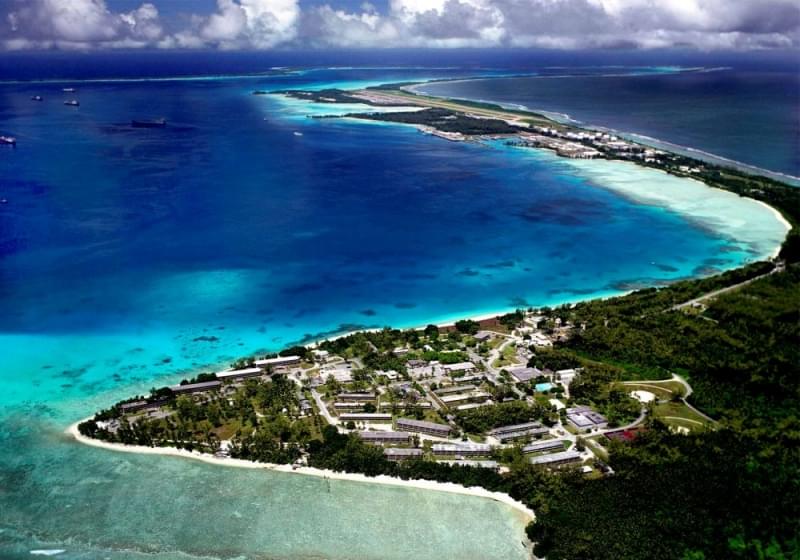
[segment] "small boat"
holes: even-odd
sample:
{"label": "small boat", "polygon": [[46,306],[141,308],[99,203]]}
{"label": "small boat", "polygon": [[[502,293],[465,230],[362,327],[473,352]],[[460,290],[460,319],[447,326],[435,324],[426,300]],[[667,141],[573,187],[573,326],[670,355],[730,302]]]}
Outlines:
{"label": "small boat", "polygon": [[301,132],[296,131],[292,133],[296,136],[303,136],[303,133]]}
{"label": "small boat", "polygon": [[165,127],[167,123],[165,118],[150,120],[131,120],[131,126],[135,128],[161,128]]}
{"label": "small boat", "polygon": [[77,107],[81,105],[80,104],[78,100],[69,100],[64,102],[64,105]]}
{"label": "small boat", "polygon": [[43,97],[40,95],[35,95],[31,97],[31,100],[36,101],[43,101]]}
{"label": "small boat", "polygon": [[62,91],[66,93],[71,93],[76,91],[76,89],[72,87],[66,87],[68,88],[63,88]]}
{"label": "small boat", "polygon": [[10,145],[15,146],[17,142],[16,138],[8,136],[0,136],[0,144],[6,145]]}

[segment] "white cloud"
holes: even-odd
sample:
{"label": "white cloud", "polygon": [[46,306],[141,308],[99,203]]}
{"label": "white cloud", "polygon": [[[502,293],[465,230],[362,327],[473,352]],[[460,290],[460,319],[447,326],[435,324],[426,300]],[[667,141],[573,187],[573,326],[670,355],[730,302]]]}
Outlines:
{"label": "white cloud", "polygon": [[354,11],[339,10],[333,2],[300,9],[299,0],[218,0],[214,12],[178,18],[171,22],[176,28],[167,33],[156,6],[169,0],[150,0],[128,13],[111,12],[104,0],[4,0],[9,7],[4,15],[0,7],[0,47],[7,49],[119,47],[258,49],[305,47],[490,47],[497,46],[563,48],[665,48],[678,46],[711,49],[800,48],[800,4],[795,0],[390,0],[383,12],[367,2]]}
{"label": "white cloud", "polygon": [[0,27],[0,42],[6,49],[39,48],[57,47],[67,49],[84,49],[99,46],[143,46],[159,39],[163,33],[159,20],[159,12],[153,4],[147,2],[129,13],[112,13],[103,0],[27,0],[13,2],[6,16],[7,28]]}
{"label": "white cloud", "polygon": [[214,45],[223,48],[270,48],[294,39],[300,11],[297,0],[217,0],[218,10],[209,16],[202,27],[199,34],[204,44]]}

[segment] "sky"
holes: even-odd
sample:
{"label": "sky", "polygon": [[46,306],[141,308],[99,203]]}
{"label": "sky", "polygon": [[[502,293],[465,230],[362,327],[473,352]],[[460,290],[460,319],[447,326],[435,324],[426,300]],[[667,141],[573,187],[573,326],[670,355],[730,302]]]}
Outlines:
{"label": "sky", "polygon": [[385,48],[439,48],[652,49],[742,50],[793,49],[800,48],[800,0],[370,0],[19,0],[0,0],[0,51],[38,50],[173,49],[267,50],[278,49]]}

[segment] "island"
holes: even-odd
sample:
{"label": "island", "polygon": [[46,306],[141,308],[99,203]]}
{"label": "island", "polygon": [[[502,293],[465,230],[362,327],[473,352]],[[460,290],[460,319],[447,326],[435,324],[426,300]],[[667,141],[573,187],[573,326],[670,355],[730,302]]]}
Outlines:
{"label": "island", "polygon": [[451,141],[499,139],[521,149],[548,149],[563,157],[624,159],[764,202],[779,211],[791,228],[775,258],[708,277],[637,290],[624,296],[552,307],[518,309],[510,313],[403,330],[387,328],[362,331],[239,359],[222,370],[201,372],[114,404],[71,428],[81,442],[124,450],[173,453],[234,466],[263,466],[284,471],[467,492],[506,502],[526,515],[532,555],[549,559],[574,558],[631,559],[792,558],[798,555],[800,456],[800,236],[800,190],[779,181],[638,144],[607,133],[558,124],[540,115],[484,104],[430,98],[387,86],[351,92],[339,90],[271,92],[317,102],[417,107],[409,111],[351,113],[345,117],[411,124]]}

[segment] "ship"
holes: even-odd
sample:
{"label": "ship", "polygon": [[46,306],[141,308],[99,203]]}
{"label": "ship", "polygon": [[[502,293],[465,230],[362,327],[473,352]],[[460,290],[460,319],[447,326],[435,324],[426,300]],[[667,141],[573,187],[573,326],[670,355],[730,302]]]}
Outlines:
{"label": "ship", "polygon": [[66,87],[68,88],[63,88],[62,91],[66,93],[71,93],[76,91],[76,89],[72,87]]}
{"label": "ship", "polygon": [[10,145],[15,146],[17,142],[16,138],[8,136],[0,136],[0,144],[5,145]]}
{"label": "ship", "polygon": [[131,120],[131,126],[135,128],[163,128],[167,125],[166,119],[162,118],[161,119],[149,120]]}
{"label": "ship", "polygon": [[31,100],[36,101],[43,101],[43,97],[40,95],[35,95],[31,97]]}
{"label": "ship", "polygon": [[71,106],[76,106],[74,107],[80,106],[80,105],[79,101],[75,100],[69,100],[64,102],[64,105]]}

